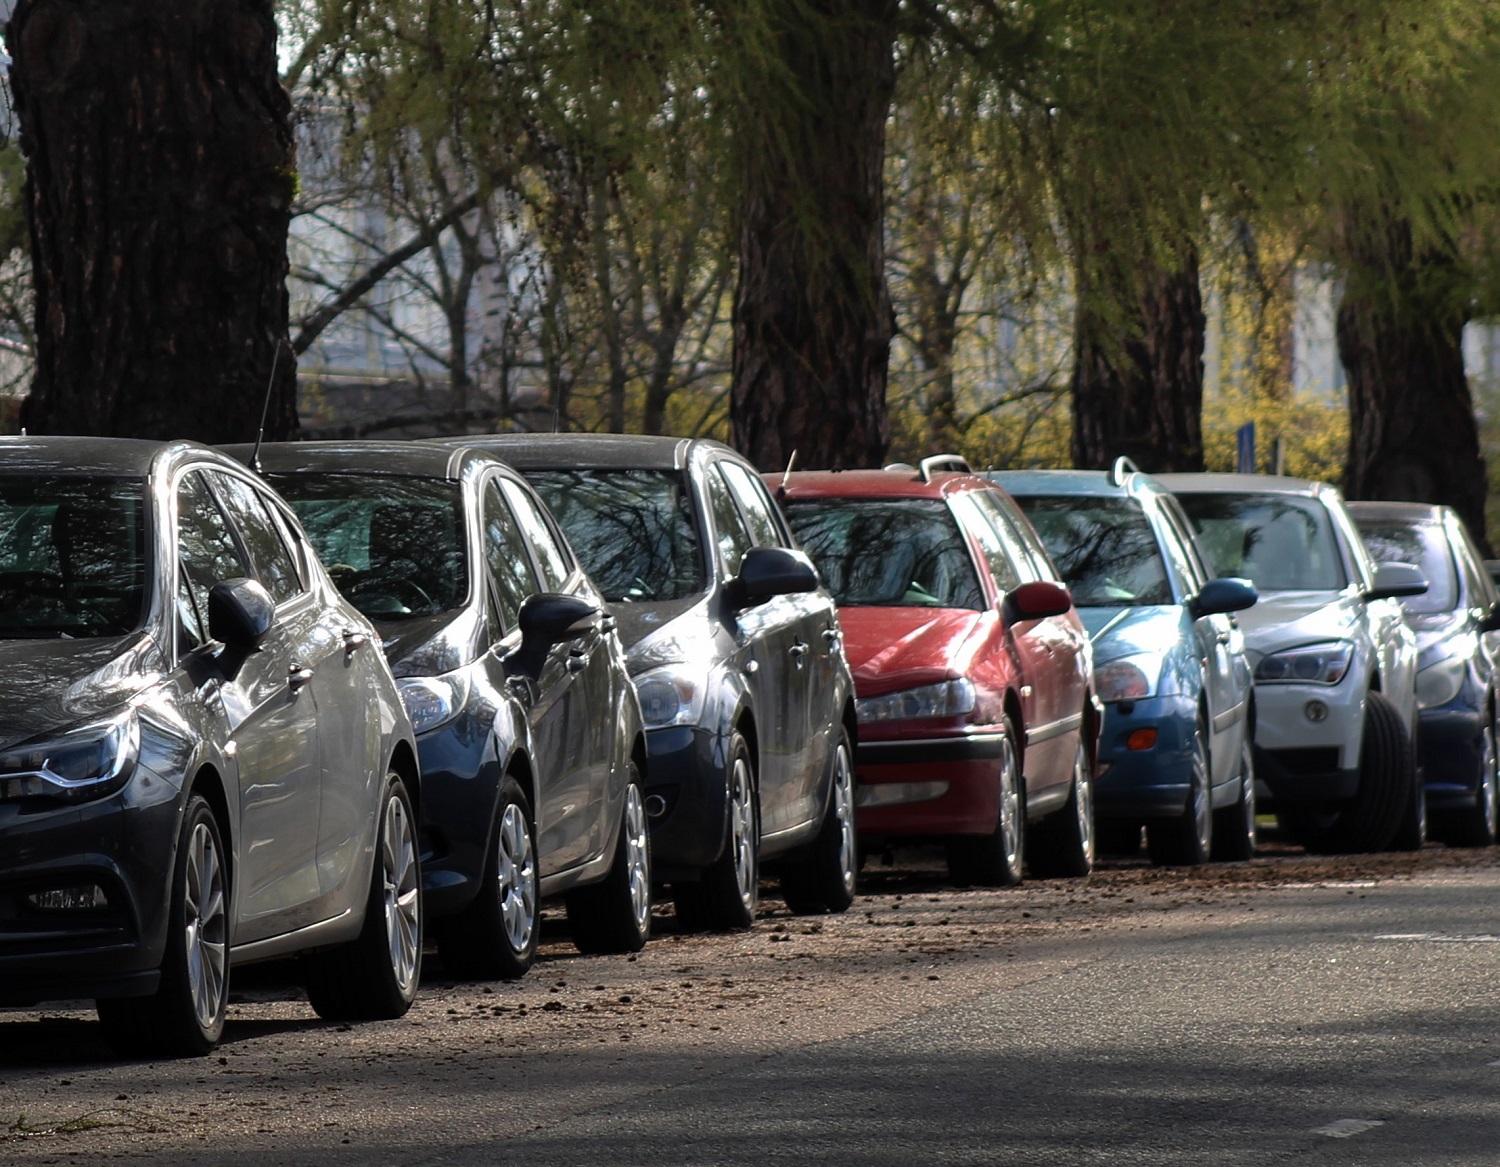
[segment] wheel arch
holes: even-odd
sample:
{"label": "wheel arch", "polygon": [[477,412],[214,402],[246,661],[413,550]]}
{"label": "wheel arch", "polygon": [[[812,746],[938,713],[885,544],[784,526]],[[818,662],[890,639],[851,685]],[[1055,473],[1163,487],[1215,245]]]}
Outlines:
{"label": "wheel arch", "polygon": [[422,821],[420,769],[412,744],[403,739],[397,741],[392,750],[389,768],[401,777],[406,787],[407,793],[412,803],[412,810],[418,825]]}
{"label": "wheel arch", "polygon": [[236,853],[235,842],[236,825],[231,819],[230,806],[223,779],[216,767],[209,763],[200,767],[193,777],[189,790],[189,796],[196,794],[202,795],[208,802],[217,820],[225,848],[225,863],[231,882],[235,875],[234,857]]}

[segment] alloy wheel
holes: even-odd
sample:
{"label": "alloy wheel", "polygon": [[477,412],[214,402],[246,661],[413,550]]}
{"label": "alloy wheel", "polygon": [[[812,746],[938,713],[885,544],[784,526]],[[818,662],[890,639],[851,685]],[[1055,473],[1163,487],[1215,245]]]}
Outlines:
{"label": "alloy wheel", "polygon": [[404,799],[393,793],[387,800],[380,850],[386,932],[392,971],[402,993],[410,993],[413,989],[420,957],[420,898],[418,884],[418,862],[413,827]]}
{"label": "alloy wheel", "polygon": [[639,788],[632,782],[627,788],[622,828],[629,892],[634,921],[638,931],[645,931],[651,908],[651,877],[647,822]]}
{"label": "alloy wheel", "polygon": [[194,1013],[201,1029],[209,1030],[217,1023],[227,975],[227,918],[222,864],[212,832],[206,823],[198,822],[190,836],[185,888],[185,954],[188,985]]}
{"label": "alloy wheel", "polygon": [[497,876],[499,887],[500,915],[507,943],[513,952],[522,953],[528,949],[536,924],[538,896],[538,877],[531,835],[523,809],[513,802],[506,805],[497,835]]}
{"label": "alloy wheel", "polygon": [[757,847],[754,800],[748,759],[742,756],[735,758],[731,774],[730,845],[733,851],[736,881],[741,901],[748,907],[755,902],[758,892]]}

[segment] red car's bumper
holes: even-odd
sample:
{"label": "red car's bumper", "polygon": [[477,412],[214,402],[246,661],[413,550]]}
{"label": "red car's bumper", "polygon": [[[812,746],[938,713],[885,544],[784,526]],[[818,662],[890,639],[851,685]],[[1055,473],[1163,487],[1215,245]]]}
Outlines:
{"label": "red car's bumper", "polygon": [[999,815],[999,791],[996,766],[1001,754],[1002,734],[995,732],[931,739],[860,742],[857,757],[857,826],[862,837],[883,838],[987,834],[995,830]]}

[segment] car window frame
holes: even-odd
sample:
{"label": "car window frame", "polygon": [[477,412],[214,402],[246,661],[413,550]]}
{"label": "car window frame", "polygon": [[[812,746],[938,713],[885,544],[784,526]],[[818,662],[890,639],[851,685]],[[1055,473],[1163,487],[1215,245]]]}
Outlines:
{"label": "car window frame", "polygon": [[[181,540],[182,515],[181,510],[181,493],[184,480],[193,475],[224,523],[240,565],[248,573],[251,569],[251,560],[244,547],[240,535],[208,477],[200,471],[220,468],[214,463],[195,462],[182,467],[172,478],[169,485],[170,495],[172,585],[166,597],[166,605],[172,614],[173,659],[179,661],[217,643],[210,631],[206,600],[201,611],[189,584],[189,594],[203,637],[200,643],[187,647],[183,644],[183,625],[176,606],[179,588],[185,577],[182,561]],[[250,578],[246,575],[225,578]]]}
{"label": "car window frame", "polygon": [[[226,520],[231,526],[253,578],[263,586],[271,596],[276,611],[290,610],[308,597],[311,591],[310,583],[291,552],[276,520],[275,509],[270,505],[265,493],[252,478],[227,467],[203,464],[204,477],[215,494]],[[264,567],[252,549],[237,514],[237,504],[228,491],[220,488],[215,481],[218,476],[241,484],[264,510],[272,532],[293,569],[296,589],[283,599],[278,599],[267,583]],[[244,517],[253,519],[253,515]]]}
{"label": "car window frame", "polygon": [[[499,641],[519,635],[519,608],[526,600],[545,591],[542,574],[535,549],[522,526],[503,484],[522,481],[498,468],[492,468],[482,475],[477,485],[480,554],[484,567],[487,597],[498,621]],[[486,532],[488,524],[485,497],[490,488],[494,489],[499,502],[509,517],[527,557],[525,563],[533,590],[527,593],[517,605],[517,618],[513,625],[508,625],[504,619],[493,570],[490,563]],[[550,517],[550,511],[542,504],[542,513]],[[530,492],[530,487],[522,482],[523,486]]]}

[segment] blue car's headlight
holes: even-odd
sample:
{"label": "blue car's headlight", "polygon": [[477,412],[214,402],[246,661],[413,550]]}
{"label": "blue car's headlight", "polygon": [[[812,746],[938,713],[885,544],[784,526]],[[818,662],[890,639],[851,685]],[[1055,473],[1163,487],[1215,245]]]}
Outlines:
{"label": "blue car's headlight", "polygon": [[1254,682],[1271,684],[1290,683],[1337,685],[1347,673],[1353,658],[1354,647],[1350,642],[1340,641],[1310,644],[1266,655],[1255,668]]}
{"label": "blue car's headlight", "polygon": [[1419,708],[1428,709],[1440,707],[1454,700],[1462,689],[1468,670],[1468,658],[1460,656],[1450,656],[1439,660],[1420,670],[1416,678],[1416,695]]}
{"label": "blue car's headlight", "polygon": [[69,801],[84,801],[106,796],[119,790],[128,780],[139,755],[140,731],[134,709],[107,722],[96,723],[48,740],[20,745],[0,753],[0,799],[7,800],[46,796]]}
{"label": "blue car's headlight", "polygon": [[973,684],[964,677],[951,680],[862,699],[856,702],[856,718],[861,723],[958,717],[972,712],[975,707],[976,696]]}
{"label": "blue car's headlight", "polygon": [[401,679],[397,682],[399,694],[412,723],[414,732],[420,734],[438,727],[453,719],[462,710],[468,699],[471,683],[470,670],[466,667],[440,676]]}
{"label": "blue car's headlight", "polygon": [[1160,679],[1161,657],[1156,654],[1137,654],[1130,656],[1122,657],[1097,665],[1094,672],[1095,689],[1098,699],[1106,703],[1147,698],[1156,695]]}

